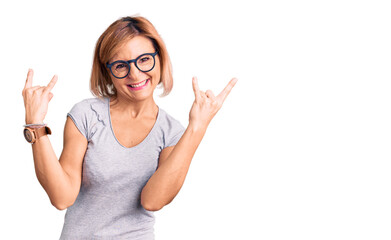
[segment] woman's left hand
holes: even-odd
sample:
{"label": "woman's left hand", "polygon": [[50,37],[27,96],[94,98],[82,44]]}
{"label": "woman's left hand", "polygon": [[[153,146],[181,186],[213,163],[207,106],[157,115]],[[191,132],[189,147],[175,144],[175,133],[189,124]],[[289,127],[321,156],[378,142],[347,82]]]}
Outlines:
{"label": "woman's left hand", "polygon": [[195,96],[195,100],[190,111],[189,118],[189,125],[196,129],[202,129],[206,130],[210,122],[222,106],[226,98],[230,92],[237,82],[236,78],[231,79],[227,86],[223,90],[219,95],[215,96],[211,90],[207,90],[206,92],[200,91],[197,78],[193,77],[192,83]]}

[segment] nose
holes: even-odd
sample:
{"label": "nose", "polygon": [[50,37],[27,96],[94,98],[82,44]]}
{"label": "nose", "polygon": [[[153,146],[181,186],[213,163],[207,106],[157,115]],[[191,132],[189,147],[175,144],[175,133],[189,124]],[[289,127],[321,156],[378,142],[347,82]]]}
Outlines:
{"label": "nose", "polygon": [[139,76],[139,75],[143,73],[144,72],[142,72],[136,67],[135,62],[131,62],[133,63],[130,63],[130,68],[129,72],[127,76],[127,78],[133,79],[137,79]]}

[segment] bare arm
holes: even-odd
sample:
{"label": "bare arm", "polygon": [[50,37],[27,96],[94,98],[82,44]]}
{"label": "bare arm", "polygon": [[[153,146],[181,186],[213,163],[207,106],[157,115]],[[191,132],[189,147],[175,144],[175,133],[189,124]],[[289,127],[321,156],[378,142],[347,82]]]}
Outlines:
{"label": "bare arm", "polygon": [[[81,181],[81,168],[82,162],[87,146],[87,141],[81,133],[77,129],[73,122],[68,117],[64,131],[64,148],[59,162],[56,156],[53,149],[48,136],[43,136],[36,141],[32,146],[35,170],[38,180],[48,195],[53,206],[60,210],[62,210],[73,204],[79,192]],[[33,74],[31,69],[28,74],[23,94],[26,111],[26,123],[42,123],[47,111],[47,107],[48,103],[53,96],[50,92],[57,80],[56,75],[51,81],[48,86],[44,87],[36,86],[32,88],[32,80]]]}
{"label": "bare arm", "polygon": [[189,168],[192,159],[205,133],[210,122],[221,107],[225,99],[233,87],[236,83],[237,79],[232,79],[225,89],[216,97],[213,94],[210,90],[203,92],[199,90],[198,86],[197,79],[193,77],[193,88],[195,95],[195,101],[190,112],[189,121],[189,125],[181,138],[175,147],[164,148],[160,156],[158,169],[151,177],[142,191],[141,196],[141,203],[144,208],[150,211],[156,211],[168,204],[173,200],[181,188],[183,184]]}
{"label": "bare arm", "polygon": [[82,170],[82,162],[87,146],[87,141],[83,135],[78,130],[72,121],[68,116],[64,131],[64,147],[59,160],[57,158],[47,135],[38,139],[32,146],[34,161],[36,175],[40,183],[48,195],[53,206],[60,210],[65,209],[73,204],[77,197],[80,189]]}
{"label": "bare arm", "polygon": [[152,176],[144,188],[141,194],[141,203],[145,209],[152,211],[156,211],[168,204],[173,200],[181,188],[183,184],[195,152],[203,137],[206,129],[201,129],[197,130],[189,126],[184,133],[182,137],[176,145],[175,147],[169,147],[164,149],[161,154],[157,171]]}

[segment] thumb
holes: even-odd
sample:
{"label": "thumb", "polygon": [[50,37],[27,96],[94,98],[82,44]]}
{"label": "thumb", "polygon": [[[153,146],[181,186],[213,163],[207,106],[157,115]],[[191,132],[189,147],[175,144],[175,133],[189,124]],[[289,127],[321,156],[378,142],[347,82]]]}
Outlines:
{"label": "thumb", "polygon": [[53,93],[50,92],[49,95],[49,102],[53,97],[54,96]]}

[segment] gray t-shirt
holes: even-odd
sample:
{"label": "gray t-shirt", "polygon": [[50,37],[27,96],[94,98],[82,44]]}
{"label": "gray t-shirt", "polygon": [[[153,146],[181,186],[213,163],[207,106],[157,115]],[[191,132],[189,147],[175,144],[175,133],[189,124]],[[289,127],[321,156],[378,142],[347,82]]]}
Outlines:
{"label": "gray t-shirt", "polygon": [[152,129],[144,140],[136,146],[129,148],[122,146],[116,138],[112,128],[110,116],[110,99],[90,98],[82,101],[74,105],[68,115],[88,141],[87,149],[83,163],[81,189],[74,204],[67,209],[63,228],[60,239],[95,239],[117,239],[150,240],[154,239],[154,224],[155,220],[153,212],[145,210],[140,203],[140,195],[143,188],[157,168],[160,153],[164,148],[175,145],[179,141],[185,129],[179,122],[166,113],[163,109],[159,108],[157,119]]}

